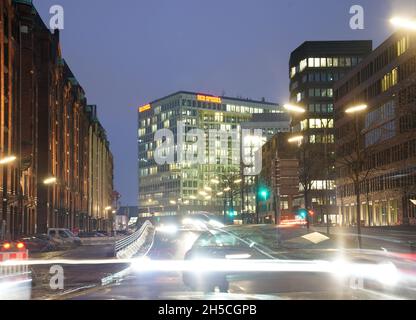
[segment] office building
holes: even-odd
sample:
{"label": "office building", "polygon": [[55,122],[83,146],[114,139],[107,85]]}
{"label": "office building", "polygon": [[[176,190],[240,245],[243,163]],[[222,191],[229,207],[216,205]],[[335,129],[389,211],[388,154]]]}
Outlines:
{"label": "office building", "polygon": [[[344,225],[354,225],[358,223],[357,206],[360,206],[361,224],[368,226],[416,225],[416,205],[411,201],[416,199],[416,33],[397,32],[392,35],[340,81],[335,84],[335,118],[337,157],[337,201],[340,219]],[[357,198],[359,193],[359,203]]]}
{"label": "office building", "polygon": [[[138,144],[139,148],[139,208],[141,217],[148,216],[168,216],[185,215],[200,212],[208,212],[220,215],[226,213],[237,217],[241,211],[241,148],[240,144],[241,124],[252,120],[254,114],[268,114],[283,113],[282,108],[276,104],[264,101],[216,96],[182,91],[154,101],[139,108]],[[166,128],[172,134],[164,140],[157,141],[155,134]],[[167,156],[166,161],[155,161],[162,155]],[[165,143],[170,142],[170,146]]]}
{"label": "office building", "polygon": [[294,114],[292,123],[294,134],[303,135],[303,140],[299,147],[301,189],[304,194],[304,206],[309,209],[314,209],[317,213],[318,220],[323,221],[328,215],[334,219],[336,215],[335,164],[334,113],[333,86],[336,81],[343,78],[347,72],[359,63],[366,56],[372,51],[372,41],[309,41],[304,43],[292,52],[290,59],[290,102],[307,110],[301,114]]}

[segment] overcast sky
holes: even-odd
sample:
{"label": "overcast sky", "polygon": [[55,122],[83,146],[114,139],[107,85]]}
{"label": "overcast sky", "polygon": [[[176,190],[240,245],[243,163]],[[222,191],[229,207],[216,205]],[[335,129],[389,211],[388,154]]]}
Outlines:
{"label": "overcast sky", "polygon": [[[306,40],[373,40],[376,46],[394,31],[387,21],[394,14],[416,15],[416,0],[410,0],[197,0],[34,0],[35,5],[47,24],[50,18],[49,9],[52,5],[61,4],[65,11],[65,28],[61,34],[61,44],[64,57],[84,88],[90,104],[97,104],[101,121],[107,131],[115,161],[115,187],[122,195],[122,204],[137,205],[137,107],[155,99],[180,90],[203,92],[219,95],[224,92],[229,96],[241,96],[257,99],[265,98],[282,104],[288,99],[288,60],[291,51]],[[365,30],[351,30],[349,26],[350,15],[349,10],[352,5],[361,5],[365,11]]]}

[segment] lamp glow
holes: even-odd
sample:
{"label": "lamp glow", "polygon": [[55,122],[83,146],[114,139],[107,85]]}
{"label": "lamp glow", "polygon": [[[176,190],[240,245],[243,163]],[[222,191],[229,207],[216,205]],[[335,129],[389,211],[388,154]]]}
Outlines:
{"label": "lamp glow", "polygon": [[364,105],[359,105],[350,107],[345,110],[345,113],[350,114],[352,114],[364,111],[368,108],[368,106],[363,104]]}
{"label": "lamp glow", "polygon": [[0,160],[0,165],[3,165],[8,164],[13,162],[18,158],[15,156],[9,156],[7,157],[6,157]]}
{"label": "lamp glow", "polygon": [[296,136],[294,137],[293,137],[289,139],[288,140],[289,143],[295,143],[295,142],[299,143],[303,141],[304,137],[302,136]]}
{"label": "lamp glow", "polygon": [[55,177],[51,177],[46,179],[45,179],[43,183],[46,185],[56,184],[55,183],[57,182],[57,178]]}
{"label": "lamp glow", "polygon": [[403,17],[393,17],[390,21],[392,25],[404,29],[413,30],[411,31],[416,31],[416,21]]}
{"label": "lamp glow", "polygon": [[284,106],[284,110],[285,109],[290,112],[299,113],[304,113],[306,112],[305,108],[304,108],[300,106],[289,104],[285,104]]}

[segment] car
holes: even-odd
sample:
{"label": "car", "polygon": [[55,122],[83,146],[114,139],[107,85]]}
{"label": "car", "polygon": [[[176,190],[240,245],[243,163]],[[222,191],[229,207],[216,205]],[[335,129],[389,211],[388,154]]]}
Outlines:
{"label": "car", "polygon": [[24,251],[27,249],[24,243],[19,241],[10,241],[2,240],[4,241],[0,241],[0,251],[1,253],[8,252],[19,252]]}
{"label": "car", "polygon": [[60,246],[67,247],[80,246],[81,244],[81,239],[73,234],[69,229],[59,228],[49,228],[48,231],[47,235],[51,237],[54,241],[58,242]]}
{"label": "car", "polygon": [[[190,261],[195,261],[207,259],[216,259],[220,260],[225,259],[262,259],[267,258],[248,243],[241,240],[236,236],[220,229],[209,230],[201,234],[192,247],[185,255],[185,260]],[[195,291],[203,291],[207,293],[212,292],[217,288],[220,292],[227,293],[229,289],[229,283],[226,276],[232,275],[228,273],[216,272],[201,275],[191,272],[183,272],[183,283]]]}
{"label": "car", "polygon": [[22,243],[23,243],[30,253],[38,253],[55,251],[58,249],[58,245],[54,242],[53,242],[51,238],[46,235],[36,235],[34,236],[29,236],[23,237],[18,241]]}

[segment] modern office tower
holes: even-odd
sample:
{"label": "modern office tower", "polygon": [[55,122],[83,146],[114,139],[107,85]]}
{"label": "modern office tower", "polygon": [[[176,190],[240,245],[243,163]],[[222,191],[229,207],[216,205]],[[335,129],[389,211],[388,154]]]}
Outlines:
{"label": "modern office tower", "polygon": [[141,217],[156,216],[171,216],[191,214],[201,212],[208,212],[219,215],[227,213],[238,219],[241,209],[241,148],[240,144],[241,124],[252,120],[255,114],[272,114],[284,112],[281,107],[274,103],[227,97],[221,97],[182,91],[154,101],[139,108],[138,128],[139,164],[139,208]]}
{"label": "modern office tower", "polygon": [[304,197],[304,206],[308,209],[314,209],[318,220],[322,221],[328,216],[335,220],[336,214],[335,166],[334,113],[333,85],[372,51],[372,41],[313,41],[304,43],[292,53],[290,59],[290,103],[302,107],[306,112],[293,115],[293,133],[304,137],[299,146],[300,172],[301,187]]}
{"label": "modern office tower", "polygon": [[416,33],[396,32],[376,49],[344,78],[335,84],[335,118],[337,157],[337,198],[340,220],[346,225],[355,225],[359,223],[357,213],[360,213],[362,225],[373,226],[386,226],[406,224],[416,225],[416,76]]}

